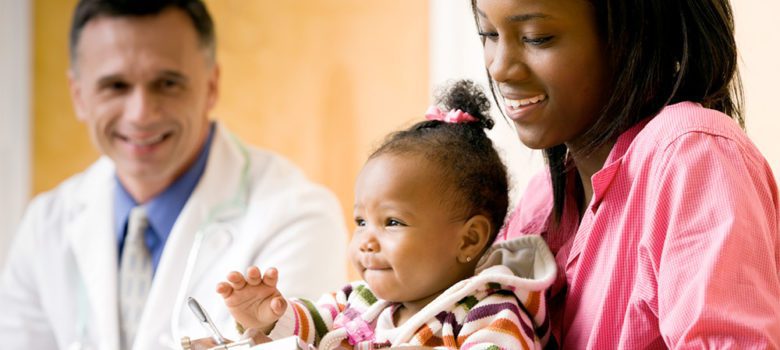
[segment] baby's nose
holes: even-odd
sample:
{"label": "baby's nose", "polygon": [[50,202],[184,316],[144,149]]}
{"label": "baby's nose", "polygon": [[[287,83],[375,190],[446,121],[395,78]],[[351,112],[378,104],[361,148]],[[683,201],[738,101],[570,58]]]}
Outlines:
{"label": "baby's nose", "polygon": [[364,253],[375,253],[379,251],[379,246],[377,242],[372,240],[367,240],[360,245],[360,251]]}

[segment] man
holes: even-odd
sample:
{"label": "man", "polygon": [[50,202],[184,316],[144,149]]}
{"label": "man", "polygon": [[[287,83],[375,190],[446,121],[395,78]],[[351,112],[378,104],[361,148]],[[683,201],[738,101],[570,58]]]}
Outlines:
{"label": "man", "polygon": [[215,58],[215,42],[212,21],[201,0],[82,0],[76,8],[71,31],[70,90],[78,119],[88,127],[94,143],[104,156],[89,168],[35,199],[27,210],[0,281],[0,343],[8,349],[53,349],[57,348],[138,349],[177,348],[180,336],[207,336],[185,303],[188,295],[198,299],[221,330],[229,336],[233,323],[214,288],[227,272],[254,265],[280,268],[280,287],[287,294],[313,297],[344,283],[345,228],[337,200],[328,191],[307,181],[293,165],[271,153],[247,148],[219,124],[207,118],[217,99],[219,71]]}

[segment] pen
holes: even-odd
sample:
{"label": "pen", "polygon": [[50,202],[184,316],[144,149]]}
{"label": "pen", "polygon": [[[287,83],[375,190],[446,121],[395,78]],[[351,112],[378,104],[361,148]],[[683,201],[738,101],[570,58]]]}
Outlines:
{"label": "pen", "polygon": [[196,300],[192,297],[188,297],[187,302],[188,306],[199,321],[211,334],[214,341],[219,345],[225,344],[226,340],[222,336],[206,312]]}

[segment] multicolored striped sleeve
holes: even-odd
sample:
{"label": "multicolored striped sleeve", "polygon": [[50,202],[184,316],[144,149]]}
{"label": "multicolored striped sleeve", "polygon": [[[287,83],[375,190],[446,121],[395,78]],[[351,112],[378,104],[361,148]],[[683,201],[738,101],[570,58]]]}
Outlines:
{"label": "multicolored striped sleeve", "polygon": [[318,345],[323,336],[332,330],[336,317],[348,308],[355,308],[364,309],[363,305],[373,304],[376,300],[367,288],[361,283],[357,282],[346,286],[339,291],[323,295],[316,304],[306,299],[288,299],[288,307],[269,335],[272,339],[280,339],[292,335],[296,335],[308,344]]}
{"label": "multicolored striped sleeve", "polygon": [[[539,302],[544,300],[540,292],[528,292],[528,300],[521,304],[516,295],[510,291],[499,291],[488,296],[472,306],[468,312],[459,333],[454,341],[457,349],[488,349],[492,350],[505,349],[537,349],[542,347],[547,338],[546,331],[542,330],[535,326],[540,307]],[[448,337],[443,334],[444,339],[447,344]],[[530,306],[535,310],[529,310]]]}

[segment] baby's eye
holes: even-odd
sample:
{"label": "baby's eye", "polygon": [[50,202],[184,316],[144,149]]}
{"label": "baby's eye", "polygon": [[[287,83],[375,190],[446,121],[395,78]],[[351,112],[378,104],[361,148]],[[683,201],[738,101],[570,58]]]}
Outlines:
{"label": "baby's eye", "polygon": [[398,220],[391,218],[387,220],[386,225],[387,226],[406,226],[404,223]]}
{"label": "baby's eye", "polygon": [[355,218],[355,222],[358,227],[364,227],[365,225],[365,220],[364,220],[361,218]]}

